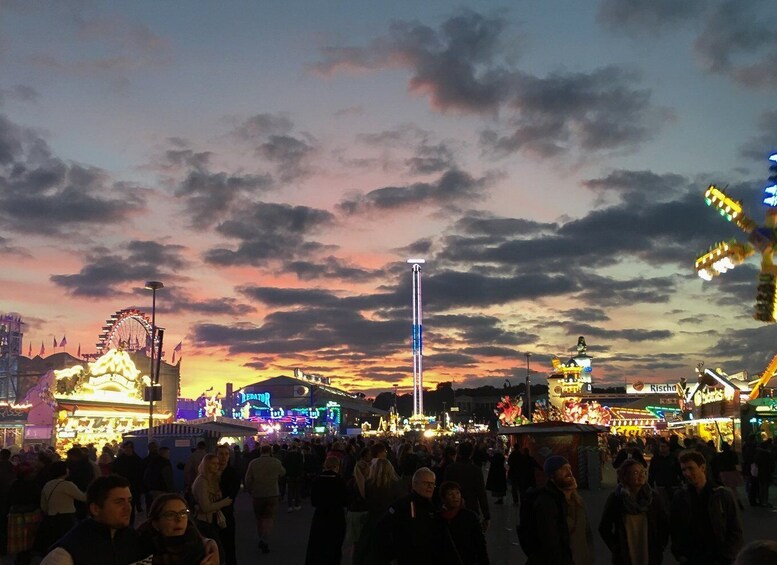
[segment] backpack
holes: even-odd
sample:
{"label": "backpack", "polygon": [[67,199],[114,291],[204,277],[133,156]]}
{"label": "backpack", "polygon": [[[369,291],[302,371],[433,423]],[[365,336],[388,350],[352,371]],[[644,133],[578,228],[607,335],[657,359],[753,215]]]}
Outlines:
{"label": "backpack", "polygon": [[519,518],[519,522],[516,528],[518,538],[521,548],[527,557],[535,553],[540,549],[539,540],[539,534],[535,517],[535,508],[537,500],[544,494],[549,495],[541,488],[531,488],[523,494],[520,501]]}

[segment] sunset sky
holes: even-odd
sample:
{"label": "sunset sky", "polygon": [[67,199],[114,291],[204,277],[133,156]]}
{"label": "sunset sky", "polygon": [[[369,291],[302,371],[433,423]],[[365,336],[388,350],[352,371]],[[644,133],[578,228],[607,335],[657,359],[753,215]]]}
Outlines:
{"label": "sunset sky", "polygon": [[238,386],[301,369],[331,377],[341,387],[374,393],[411,384],[411,274],[406,258],[423,257],[425,380],[429,386],[454,379],[456,387],[523,379],[529,351],[533,369],[549,370],[552,355],[569,358],[580,335],[587,339],[597,385],[635,380],[668,382],[691,376],[698,362],[729,372],[760,372],[777,350],[777,328],[752,320],[758,265],[757,258],[708,283],[694,274],[694,259],[718,240],[747,237],[707,207],[702,196],[709,183],[726,186],[759,224],[765,216],[759,202],[769,169],[766,158],[777,146],[777,3],[765,1],[642,0],[477,2],[458,4],[445,1],[32,2],[0,0],[0,312],[17,312],[25,322],[24,354],[67,336],[67,352],[91,352],[106,317],[125,307],[152,308],[146,279],[165,282],[157,297],[157,322],[166,329],[166,357],[182,341],[182,390],[189,397],[230,380]]}

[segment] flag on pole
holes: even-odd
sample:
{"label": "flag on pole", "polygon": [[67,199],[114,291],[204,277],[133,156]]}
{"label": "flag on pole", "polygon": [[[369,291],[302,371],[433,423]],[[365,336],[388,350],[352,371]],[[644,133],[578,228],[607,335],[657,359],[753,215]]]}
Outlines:
{"label": "flag on pole", "polygon": [[66,335],[65,337],[63,334],[63,337],[59,345],[60,347],[65,348],[67,345]]}
{"label": "flag on pole", "polygon": [[42,341],[39,355],[42,357],[44,354],[45,356],[45,347],[43,341]]}
{"label": "flag on pole", "polygon": [[176,353],[180,353],[182,349],[182,342],[178,342],[180,343],[173,349],[172,363],[171,364],[175,365],[176,359]]}
{"label": "flag on pole", "polygon": [[81,347],[80,342],[78,346],[77,357],[80,358],[81,358]]}
{"label": "flag on pole", "polygon": [[32,345],[30,342],[29,346],[29,350],[28,357],[31,358],[32,358]]}
{"label": "flag on pole", "polygon": [[56,339],[54,336],[53,341],[53,347],[55,350],[58,346],[58,344]]}

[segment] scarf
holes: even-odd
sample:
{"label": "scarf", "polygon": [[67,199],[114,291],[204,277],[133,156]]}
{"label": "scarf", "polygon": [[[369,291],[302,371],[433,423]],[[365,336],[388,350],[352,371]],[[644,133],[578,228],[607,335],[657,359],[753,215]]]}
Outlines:
{"label": "scarf", "polygon": [[646,513],[652,504],[653,492],[649,485],[644,484],[634,497],[630,491],[619,484],[616,489],[616,491],[622,502],[624,511],[629,514]]}
{"label": "scarf", "polygon": [[443,507],[440,513],[442,518],[447,522],[452,521],[458,514],[462,507],[461,505],[458,507],[450,509]]}

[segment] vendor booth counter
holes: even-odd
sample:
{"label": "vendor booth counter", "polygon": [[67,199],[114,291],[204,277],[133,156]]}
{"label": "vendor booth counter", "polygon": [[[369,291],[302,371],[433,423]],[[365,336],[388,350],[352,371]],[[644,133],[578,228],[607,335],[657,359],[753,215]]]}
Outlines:
{"label": "vendor booth counter", "polygon": [[[600,488],[601,482],[601,462],[599,446],[599,434],[608,433],[608,426],[562,422],[543,422],[534,424],[500,428],[497,433],[508,436],[511,446],[516,445],[522,450],[526,447],[541,467],[550,455],[561,455],[568,459],[579,488],[590,489]],[[542,485],[545,480],[544,474],[537,472],[537,484]]]}

